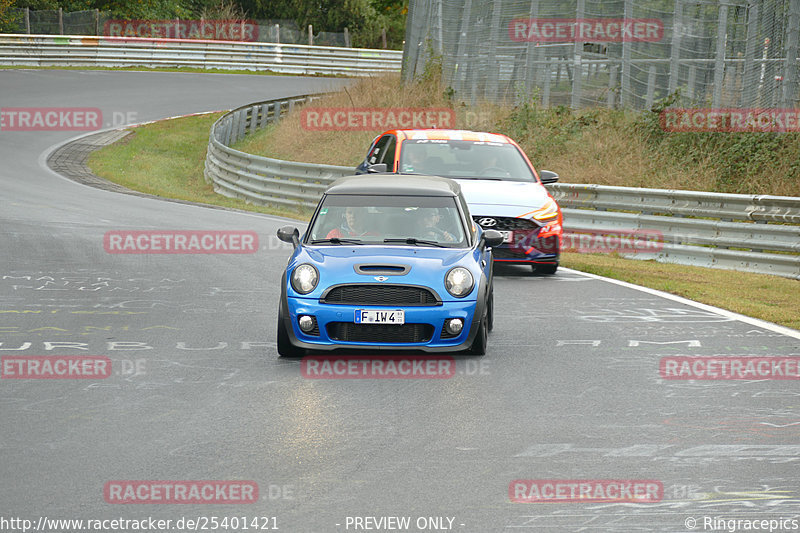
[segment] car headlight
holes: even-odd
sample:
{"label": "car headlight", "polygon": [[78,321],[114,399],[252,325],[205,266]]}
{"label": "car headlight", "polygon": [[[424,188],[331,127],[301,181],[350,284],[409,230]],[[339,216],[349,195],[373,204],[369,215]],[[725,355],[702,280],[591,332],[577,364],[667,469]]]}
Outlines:
{"label": "car headlight", "polygon": [[466,268],[460,267],[455,267],[448,272],[445,278],[445,286],[448,292],[455,297],[459,298],[467,295],[471,292],[474,285],[473,275]]}
{"label": "car headlight", "polygon": [[534,219],[541,221],[549,220],[557,217],[558,213],[558,207],[556,203],[552,198],[548,198],[545,203],[542,207],[532,212],[531,214]]}
{"label": "car headlight", "polygon": [[313,266],[309,264],[301,264],[294,269],[291,278],[291,285],[295,291],[301,294],[307,294],[315,289],[319,280],[319,275],[317,269]]}

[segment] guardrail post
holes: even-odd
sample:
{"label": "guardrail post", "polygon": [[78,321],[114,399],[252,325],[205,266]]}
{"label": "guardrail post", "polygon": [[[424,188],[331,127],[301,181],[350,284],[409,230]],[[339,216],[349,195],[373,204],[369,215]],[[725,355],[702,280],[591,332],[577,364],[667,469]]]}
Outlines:
{"label": "guardrail post", "polygon": [[99,19],[100,21],[100,11],[96,7],[95,12],[95,35],[100,36],[100,24]]}
{"label": "guardrail post", "polygon": [[382,48],[385,49],[388,47],[387,42],[386,28],[382,28],[381,32]]}
{"label": "guardrail post", "polygon": [[64,35],[63,16],[63,8],[59,6],[58,13],[59,33],[60,35]]}
{"label": "guardrail post", "polygon": [[268,124],[269,112],[269,104],[265,104],[267,103],[261,105],[260,111],[260,115],[259,128],[264,128]]}
{"label": "guardrail post", "polygon": [[274,26],[275,32],[275,38],[274,42],[278,44],[280,44],[280,26],[277,22]]}
{"label": "guardrail post", "polygon": [[247,124],[247,110],[241,110],[237,112],[239,118],[237,124],[236,141],[240,140],[244,138],[246,130]]}
{"label": "guardrail post", "polygon": [[257,128],[258,120],[258,114],[259,106],[252,106],[250,113],[250,132],[251,134],[255,132]]}
{"label": "guardrail post", "polygon": [[272,104],[273,106],[272,123],[276,123],[279,121],[281,113],[282,107],[282,102],[278,101]]}
{"label": "guardrail post", "polygon": [[350,37],[348,27],[344,27],[344,39],[345,47],[350,48],[351,46]]}
{"label": "guardrail post", "polygon": [[27,6],[25,9],[25,17],[24,15],[25,20],[26,34],[30,34],[31,33],[30,22],[30,10]]}
{"label": "guardrail post", "polygon": [[308,44],[309,46],[313,46],[313,27],[310,23],[308,26]]}

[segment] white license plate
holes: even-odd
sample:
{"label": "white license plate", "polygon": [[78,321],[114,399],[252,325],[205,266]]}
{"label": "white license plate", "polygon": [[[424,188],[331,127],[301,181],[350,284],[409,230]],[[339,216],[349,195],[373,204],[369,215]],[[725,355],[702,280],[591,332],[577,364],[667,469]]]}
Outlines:
{"label": "white license plate", "polygon": [[404,310],[369,310],[359,309],[355,311],[354,323],[377,324],[395,324],[400,325],[404,324]]}
{"label": "white license plate", "polygon": [[513,231],[506,230],[504,231],[500,231],[498,230],[500,234],[502,234],[504,239],[502,243],[508,243],[512,242],[513,238]]}

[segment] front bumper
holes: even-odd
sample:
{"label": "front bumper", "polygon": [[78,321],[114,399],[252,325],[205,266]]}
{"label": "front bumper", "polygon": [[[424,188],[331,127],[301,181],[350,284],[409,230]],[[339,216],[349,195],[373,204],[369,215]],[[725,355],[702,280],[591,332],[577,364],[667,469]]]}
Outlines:
{"label": "front bumper", "polygon": [[505,243],[499,246],[493,248],[493,257],[495,262],[515,263],[551,264],[558,263],[560,256],[560,235],[551,235],[543,238],[537,238],[533,243],[522,240],[518,242]]}
{"label": "front bumper", "polygon": [[[320,303],[318,299],[283,297],[279,320],[283,320],[291,342],[294,346],[315,350],[353,349],[388,350],[420,350],[428,352],[462,351],[470,347],[478,330],[478,317],[482,316],[485,306],[482,290],[478,301],[443,301],[442,305],[428,306],[408,306],[342,305]],[[356,309],[403,309],[405,314],[404,326],[380,326],[355,324],[354,318]],[[442,335],[444,323],[447,318],[462,318],[465,326],[457,336]],[[299,328],[298,319],[302,315],[315,317],[317,326],[311,334],[306,334]],[[396,328],[406,328],[405,332]],[[352,337],[358,340],[345,340]]]}

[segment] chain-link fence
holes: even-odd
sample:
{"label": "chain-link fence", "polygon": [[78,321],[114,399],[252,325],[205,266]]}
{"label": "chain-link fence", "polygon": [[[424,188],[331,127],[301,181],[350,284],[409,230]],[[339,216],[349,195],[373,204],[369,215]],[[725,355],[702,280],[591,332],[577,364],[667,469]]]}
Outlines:
{"label": "chain-link fence", "polygon": [[[351,47],[351,42],[349,32],[336,32],[314,31],[313,27],[301,28],[292,20],[254,20],[242,21],[248,27],[238,32],[242,39],[232,38],[225,28],[214,27],[214,21],[194,20],[182,21],[178,19],[167,21],[138,20],[132,21],[112,19],[108,13],[97,10],[70,12],[59,10],[32,10],[13,7],[10,11],[12,18],[12,31],[19,33],[47,35],[87,35],[106,36],[204,38],[228,40],[242,40],[288,44],[311,44],[319,46]],[[212,23],[211,29],[203,30],[204,23]],[[224,23],[230,25],[230,21],[218,21]],[[182,32],[180,36],[175,35],[178,31]]]}
{"label": "chain-link fence", "polygon": [[456,98],[475,104],[478,100],[513,103],[536,97],[543,105],[596,106],[650,108],[654,101],[680,90],[676,104],[689,106],[794,108],[800,99],[798,76],[798,38],[800,34],[800,0],[734,0],[728,3],[704,0],[410,0],[404,53],[403,76],[408,80],[424,71],[430,59],[441,58],[444,80],[455,90]]}

